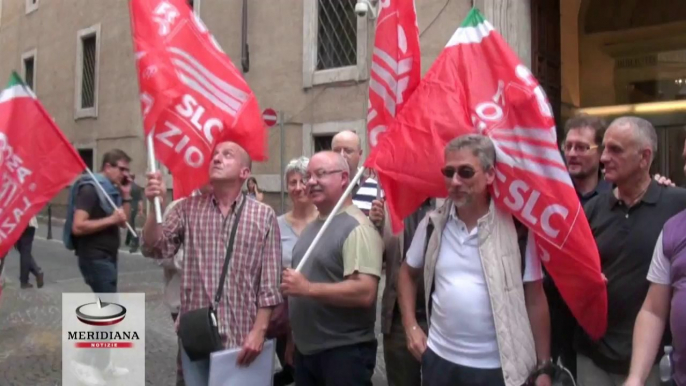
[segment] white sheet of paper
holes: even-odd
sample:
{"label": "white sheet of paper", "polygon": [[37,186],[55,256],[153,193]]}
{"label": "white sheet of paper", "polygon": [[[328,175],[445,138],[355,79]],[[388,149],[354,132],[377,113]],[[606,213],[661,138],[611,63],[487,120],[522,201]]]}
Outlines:
{"label": "white sheet of paper", "polygon": [[235,363],[242,348],[235,348],[216,352],[211,354],[210,361],[210,369],[209,386],[243,386],[247,385],[256,386],[271,386],[273,381],[273,377],[275,353],[275,340],[268,340],[264,343],[262,351],[249,367],[240,367]]}

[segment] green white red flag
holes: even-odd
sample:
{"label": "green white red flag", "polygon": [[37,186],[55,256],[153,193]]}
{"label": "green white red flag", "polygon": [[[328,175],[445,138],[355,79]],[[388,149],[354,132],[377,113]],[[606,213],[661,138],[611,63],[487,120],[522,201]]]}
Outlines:
{"label": "green white red flag", "polygon": [[395,232],[402,229],[402,220],[416,210],[426,198],[447,196],[445,181],[440,171],[443,164],[443,149],[450,140],[461,135],[477,132],[489,136],[494,142],[497,154],[496,175],[492,195],[497,205],[510,212],[533,232],[538,253],[571,310],[585,331],[595,338],[603,336],[607,323],[607,294],[600,268],[600,260],[593,236],[558,147],[552,110],[541,86],[499,34],[477,9],[472,9],[463,23],[457,30],[400,113],[373,149],[365,165],[375,170],[384,189]]}
{"label": "green white red flag", "polygon": [[30,89],[24,84],[16,73],[12,73],[9,83],[0,94],[0,259],[6,254],[19,238],[32,218],[62,189],[74,180],[86,167],[81,158]]}
{"label": "green white red flag", "polygon": [[193,190],[205,184],[209,178],[209,166],[214,146],[221,141],[233,141],[242,146],[254,160],[263,161],[267,156],[267,132],[257,100],[241,74],[221,48],[202,21],[189,7],[185,0],[132,0],[130,4],[131,24],[139,83],[143,124],[146,135],[153,134],[156,157],[170,170],[174,178],[175,198],[189,196]]}

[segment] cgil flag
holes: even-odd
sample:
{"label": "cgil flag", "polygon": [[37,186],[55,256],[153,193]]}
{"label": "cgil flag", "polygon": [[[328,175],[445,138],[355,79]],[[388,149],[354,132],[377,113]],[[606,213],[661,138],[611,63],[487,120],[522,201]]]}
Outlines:
{"label": "cgil flag", "polygon": [[170,171],[174,177],[175,197],[185,197],[208,181],[208,171],[212,153],[216,143],[227,140],[235,142],[242,146],[254,160],[261,161],[267,158],[267,133],[256,98],[238,70],[224,52],[198,16],[194,14],[184,0],[132,0],[130,4],[131,22],[139,84],[143,124],[146,135],[153,135],[156,156]]}
{"label": "cgil flag", "polygon": [[38,213],[48,201],[86,169],[86,165],[29,88],[23,83],[18,75],[13,72],[8,85],[0,94],[0,259],[4,256],[20,237],[32,217]]}
{"label": "cgil flag", "polygon": [[367,121],[368,142],[371,148],[377,145],[379,136],[384,133],[389,125],[395,118],[419,83],[421,76],[421,57],[417,19],[414,0],[393,0],[379,3],[380,8],[376,27],[369,85],[369,107]]}
{"label": "cgil flag", "polygon": [[496,177],[492,194],[496,204],[510,212],[533,232],[538,253],[572,312],[586,332],[596,339],[603,335],[607,325],[607,294],[600,268],[600,259],[586,218],[558,148],[552,111],[542,88],[527,67],[523,65],[501,36],[477,9],[472,9],[463,23],[453,35],[402,111],[370,154],[365,166],[375,169],[383,186],[396,185],[403,189],[386,189],[386,197],[395,232],[402,229],[402,219],[414,212],[427,197],[444,197],[448,194],[440,170],[443,165],[443,149],[448,142],[458,136],[475,132],[490,136],[496,148]]}

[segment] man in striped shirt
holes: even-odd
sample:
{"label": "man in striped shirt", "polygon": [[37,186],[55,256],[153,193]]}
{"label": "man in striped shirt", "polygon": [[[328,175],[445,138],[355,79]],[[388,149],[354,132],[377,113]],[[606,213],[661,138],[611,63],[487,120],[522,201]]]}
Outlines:
{"label": "man in striped shirt", "polygon": [[[341,154],[346,160],[350,169],[350,178],[352,179],[357,173],[358,166],[363,153],[359,136],[355,132],[348,130],[340,132],[333,137],[332,142],[332,150],[337,153]],[[364,214],[368,216],[372,206],[372,201],[377,198],[378,182],[368,175],[362,177],[357,186],[353,192],[353,204],[359,208]]]}
{"label": "man in striped shirt", "polygon": [[[281,250],[280,235],[275,213],[272,208],[255,200],[247,199],[241,192],[241,188],[251,173],[251,159],[242,147],[232,142],[223,142],[216,146],[209,170],[212,193],[187,198],[172,209],[162,224],[157,224],[153,216],[148,216],[143,233],[143,254],[156,259],[172,258],[181,247],[184,255],[181,273],[180,311],[177,323],[186,312],[210,306],[217,288],[226,254],[229,236],[235,220],[235,210],[243,205],[223,294],[217,312],[220,335],[225,348],[242,347],[238,360],[238,365],[249,365],[261,351],[273,308],[283,301],[279,288],[279,280],[281,272]],[[209,376],[209,360],[190,361],[184,351],[182,357],[184,378],[187,384],[207,384]],[[151,201],[156,197],[165,197],[166,189],[159,173],[149,173],[145,195]]]}

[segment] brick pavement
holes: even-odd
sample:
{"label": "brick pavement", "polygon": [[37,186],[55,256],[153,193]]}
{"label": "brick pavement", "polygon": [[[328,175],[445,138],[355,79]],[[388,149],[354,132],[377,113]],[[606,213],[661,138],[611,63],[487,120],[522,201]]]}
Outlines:
{"label": "brick pavement", "polygon": [[[20,290],[18,277],[19,269],[19,257],[14,250],[7,257],[4,276],[5,284],[0,303],[0,386],[52,386],[61,384],[61,293],[66,292],[90,292],[89,288],[83,281],[76,263],[76,257],[61,244],[61,227],[53,225],[53,241],[45,241],[46,227],[41,224],[34,245],[34,257],[45,273],[45,288]],[[121,251],[119,266],[119,291],[124,292],[144,292],[146,296],[146,385],[174,385],[175,369],[176,337],[168,310],[162,301],[162,271],[154,262],[137,254]],[[374,386],[386,385],[385,368],[381,344],[383,339],[379,339],[379,351],[374,379]],[[377,319],[377,334],[379,330],[379,323]]]}

